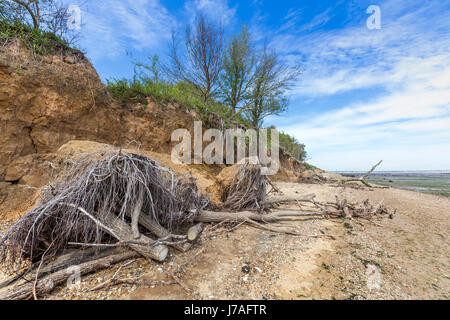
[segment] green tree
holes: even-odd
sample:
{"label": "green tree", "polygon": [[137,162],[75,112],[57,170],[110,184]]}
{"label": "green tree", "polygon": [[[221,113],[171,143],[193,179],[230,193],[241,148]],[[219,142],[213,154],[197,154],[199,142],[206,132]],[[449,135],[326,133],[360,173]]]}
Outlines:
{"label": "green tree", "polygon": [[255,73],[255,78],[251,87],[249,103],[240,109],[238,113],[243,112],[248,121],[254,126],[258,127],[262,125],[264,118],[270,115],[278,115],[286,111],[289,101],[286,94],[301,73],[298,67],[290,67],[283,64],[279,56],[275,51],[271,51],[265,46],[259,58]]}
{"label": "green tree", "polygon": [[240,34],[234,36],[224,51],[223,62],[223,72],[220,80],[220,95],[223,101],[230,106],[232,116],[236,111],[237,106],[242,102],[248,100],[251,87],[255,79],[255,72],[256,58],[254,52],[254,48],[250,38],[250,36],[246,26],[243,26]]}

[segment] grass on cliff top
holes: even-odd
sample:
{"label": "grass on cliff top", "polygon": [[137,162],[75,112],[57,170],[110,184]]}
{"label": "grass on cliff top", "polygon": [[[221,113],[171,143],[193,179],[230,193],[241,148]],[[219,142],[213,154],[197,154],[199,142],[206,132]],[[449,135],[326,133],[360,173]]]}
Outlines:
{"label": "grass on cliff top", "polygon": [[0,19],[0,39],[4,41],[19,39],[33,52],[38,55],[53,54],[59,52],[72,52],[74,49],[70,47],[68,43],[53,33],[44,31],[39,29],[35,29],[18,22],[10,23],[5,20]]}
{"label": "grass on cliff top", "polygon": [[[173,84],[163,81],[155,81],[148,78],[130,80],[124,79],[107,81],[107,87],[112,96],[125,106],[128,103],[140,103],[146,105],[148,97],[152,99],[160,105],[164,106],[171,102],[176,102],[190,110],[195,110],[201,117],[205,124],[211,124],[211,115],[214,114],[222,120],[227,128],[233,127],[236,123],[244,126],[250,128],[251,124],[246,119],[240,115],[232,119],[229,107],[213,99],[205,103],[193,87],[186,83],[181,82]],[[285,153],[302,162],[306,159],[307,156],[304,145],[300,143],[293,137],[287,134],[280,132],[280,145],[283,149]],[[269,132],[268,142],[270,147],[270,130]],[[212,126],[217,125],[215,122]]]}
{"label": "grass on cliff top", "polygon": [[[231,121],[231,114],[228,107],[212,99],[205,103],[193,87],[186,83],[181,82],[173,84],[163,81],[154,81],[150,79],[135,80],[122,79],[118,80],[107,80],[107,88],[112,95],[123,104],[132,103],[140,103],[146,105],[149,97],[159,104],[164,106],[172,102],[176,102],[190,110],[194,110],[200,114],[202,118],[206,118],[213,113],[222,119],[228,125]],[[236,117],[234,120],[242,125],[249,126],[249,123],[242,117]]]}

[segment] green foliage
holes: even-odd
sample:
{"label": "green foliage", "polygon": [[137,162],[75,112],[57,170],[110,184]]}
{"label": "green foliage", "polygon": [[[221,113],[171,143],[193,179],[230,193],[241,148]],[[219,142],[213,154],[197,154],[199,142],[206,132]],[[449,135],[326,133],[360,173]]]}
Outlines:
{"label": "green foliage", "polygon": [[267,116],[274,115],[279,115],[286,111],[289,103],[289,100],[286,94],[300,74],[300,71],[298,67],[291,68],[283,63],[278,54],[274,51],[265,47],[259,55],[254,77],[250,92],[250,102],[237,113],[244,111],[245,117],[256,127],[262,126],[264,120]]}
{"label": "green foliage", "polygon": [[[212,114],[217,115],[220,119],[224,121],[226,127],[232,127],[236,122],[247,127],[252,127],[252,123],[243,116],[239,114],[233,114],[229,106],[216,100],[211,98],[205,103],[201,95],[194,86],[186,82],[181,82],[171,83],[161,79],[158,64],[159,56],[149,56],[150,66],[140,62],[134,62],[135,66],[134,70],[135,74],[133,80],[123,79],[107,80],[107,87],[110,93],[124,105],[128,103],[139,103],[146,104],[149,98],[161,105],[164,106],[171,102],[175,102],[191,110],[195,110],[200,115],[204,121],[208,122]],[[280,133],[280,145],[286,153],[300,161],[304,161],[307,157],[304,144],[299,143],[295,138],[284,133]],[[270,129],[268,132],[268,141],[270,145]],[[276,128],[271,126],[269,129]]]}
{"label": "green foliage", "polygon": [[[146,104],[148,97],[163,106],[171,102],[176,102],[189,109],[196,111],[205,118],[214,113],[225,121],[228,125],[231,119],[229,107],[210,98],[206,104],[194,87],[188,83],[180,82],[174,84],[164,81],[157,82],[150,78],[136,78],[132,80],[123,79],[117,80],[107,80],[107,87],[109,92],[123,104],[132,103],[139,103]],[[238,118],[237,121],[245,125],[247,124],[242,118]]]}
{"label": "green foliage", "polygon": [[299,142],[296,138],[284,133],[280,132],[279,136],[280,142],[280,147],[282,147],[286,153],[290,155],[300,161],[303,162],[307,159],[307,154],[305,150],[305,145]]}
{"label": "green foliage", "polygon": [[36,54],[42,55],[55,53],[57,51],[67,51],[71,49],[67,42],[58,37],[54,33],[48,32],[33,28],[19,22],[9,23],[4,19],[0,19],[0,39],[5,40],[21,39],[26,46]]}
{"label": "green foliage", "polygon": [[317,167],[306,162],[304,163],[305,165],[307,170],[313,170],[318,169]]}
{"label": "green foliage", "polygon": [[234,36],[224,51],[223,58],[223,71],[220,78],[220,86],[219,95],[225,103],[227,103],[230,107],[233,114],[239,104],[249,99],[249,92],[255,76],[256,56],[254,52],[254,47],[251,41],[247,27],[244,26],[240,34]]}

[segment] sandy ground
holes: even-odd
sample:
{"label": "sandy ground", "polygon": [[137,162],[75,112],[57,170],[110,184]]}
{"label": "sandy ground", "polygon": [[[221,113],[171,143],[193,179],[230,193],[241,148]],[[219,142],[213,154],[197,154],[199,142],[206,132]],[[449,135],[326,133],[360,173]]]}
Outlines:
{"label": "sandy ground", "polygon": [[[355,220],[348,226],[342,220],[312,219],[300,219],[294,223],[297,229],[305,235],[329,234],[336,236],[335,240],[325,237],[316,238],[291,236],[264,231],[243,225],[230,231],[231,226],[224,226],[213,230],[207,229],[191,251],[184,253],[173,252],[166,263],[155,263],[140,259],[83,277],[80,286],[70,288],[66,286],[58,288],[45,299],[290,299],[450,299],[449,243],[450,225],[450,199],[409,191],[393,189],[357,189],[315,184],[277,183],[285,194],[298,194],[315,193],[319,201],[333,201],[336,195],[354,202],[369,199],[375,203],[382,201],[391,209],[397,211],[392,220],[387,217],[373,221]],[[146,285],[118,285],[105,290],[91,291],[95,286],[111,278],[115,274],[119,279],[147,280]],[[174,272],[190,291],[185,290],[178,284],[160,285],[153,282],[172,280],[166,275],[167,270]]]}

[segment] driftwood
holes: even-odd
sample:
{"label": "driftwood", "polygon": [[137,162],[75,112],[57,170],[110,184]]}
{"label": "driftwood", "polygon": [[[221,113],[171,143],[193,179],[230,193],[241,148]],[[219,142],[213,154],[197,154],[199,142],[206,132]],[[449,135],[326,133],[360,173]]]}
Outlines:
{"label": "driftwood", "polygon": [[[95,260],[83,263],[75,266],[80,275],[84,275],[89,273],[107,268],[117,263],[134,258],[138,258],[140,254],[134,251],[126,251],[128,252],[119,253]],[[68,280],[73,273],[68,269],[63,269],[50,274],[38,280],[35,289],[36,295],[42,295],[52,291],[55,286],[62,284]],[[31,298],[34,285],[34,282],[26,282],[26,283],[16,286],[11,287],[9,286],[0,290],[0,300],[22,300]]]}
{"label": "driftwood", "polygon": [[371,175],[375,169],[384,161],[382,160],[375,165],[364,175],[357,179],[351,179],[342,181],[343,184],[353,182],[360,182],[367,186],[368,187],[373,187],[372,185],[368,183],[365,179]]}
{"label": "driftwood", "polygon": [[291,195],[275,196],[271,196],[266,198],[265,203],[266,205],[270,205],[289,202],[297,202],[295,201],[304,202],[302,201],[308,202],[312,202],[316,196],[315,194],[309,194],[307,195]]}
{"label": "driftwood", "polygon": [[192,242],[196,240],[202,231],[203,230],[203,226],[202,222],[191,227],[187,232],[187,239]]}
{"label": "driftwood", "polygon": [[[145,257],[157,260],[158,261],[164,261],[168,253],[168,249],[166,246],[157,244],[157,242],[146,237],[142,234],[139,241],[135,241],[134,235],[130,226],[119,218],[113,215],[107,215],[104,219],[104,223],[102,223],[81,207],[77,209],[87,216],[101,229],[115,238],[121,243],[125,243],[132,249],[138,252]],[[73,205],[67,204],[71,207]]]}
{"label": "driftwood", "polygon": [[315,212],[286,211],[279,211],[266,214],[261,214],[257,212],[250,211],[232,212],[227,212],[219,211],[221,212],[205,211],[205,210],[200,212],[197,216],[195,220],[199,222],[210,223],[220,223],[224,221],[233,222],[244,222],[250,220],[267,223],[285,221],[292,221],[296,217],[314,216],[319,215],[325,215]]}
{"label": "driftwood", "polygon": [[[156,241],[150,239],[143,235],[141,235],[139,242],[143,244],[136,244],[132,242],[134,240],[134,236],[130,226],[119,218],[114,218],[110,216],[105,219],[109,226],[111,226],[119,241],[130,241],[129,247],[134,250],[138,252],[145,257],[148,258],[154,259],[158,261],[163,261],[166,259],[168,252],[167,246],[163,245],[158,245]],[[105,231],[113,235],[105,229]]]}
{"label": "driftwood", "polygon": [[[54,260],[43,265],[39,273],[39,278],[43,277],[66,268],[93,260],[103,258],[116,252],[114,248],[103,248],[99,249],[95,248],[90,248],[86,249],[71,249],[67,251]],[[8,278],[0,284],[0,289],[14,284],[14,285],[33,281],[35,279],[38,266],[41,262],[38,262],[20,273],[16,273]]]}
{"label": "driftwood", "polygon": [[307,195],[305,196],[293,196],[273,197],[271,204],[290,201],[307,201],[318,210],[307,211],[281,210],[264,214],[254,211],[226,212],[200,211],[194,219],[199,222],[210,223],[217,223],[222,224],[228,222],[232,222],[241,224],[247,223],[258,228],[270,231],[300,236],[317,237],[323,236],[334,237],[330,235],[308,235],[300,234],[294,229],[285,227],[271,226],[270,223],[289,221],[298,221],[300,217],[335,218],[343,218],[347,220],[353,218],[359,218],[371,220],[375,215],[386,215],[393,216],[381,202],[375,207],[370,204],[368,199],[361,204],[350,203],[345,200],[340,201],[337,196],[335,203],[329,202],[323,203],[314,201],[314,195]]}
{"label": "driftwood", "polygon": [[139,227],[138,228],[139,223],[139,219],[141,212],[143,204],[143,201],[144,193],[142,189],[140,189],[138,199],[131,216],[132,221],[131,222],[131,226],[135,240],[140,238]]}
{"label": "driftwood", "polygon": [[[152,220],[151,218],[144,214],[140,214],[139,219],[139,224],[145,228],[153,234],[159,238],[171,238],[175,237],[180,238],[180,236],[176,236],[172,234],[166,229],[157,223]],[[190,248],[192,244],[188,242],[184,243],[172,243],[169,245],[180,251],[185,252],[190,249]],[[186,238],[186,236],[183,237]]]}

